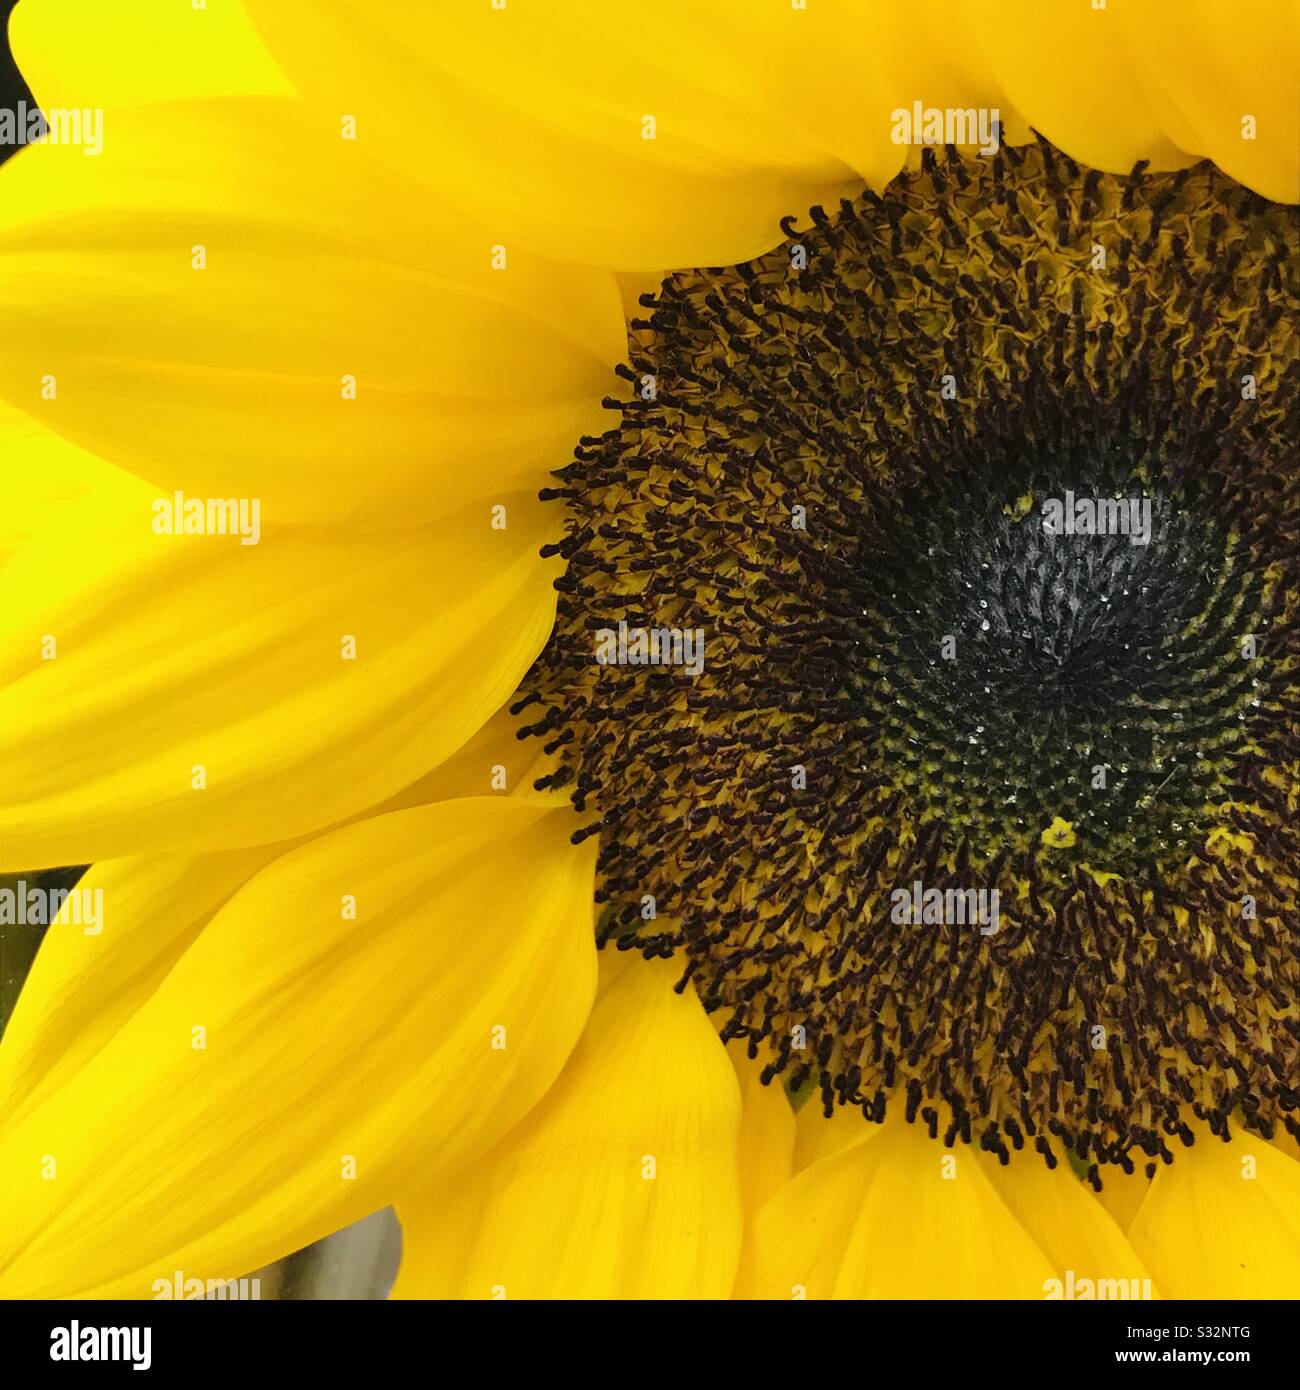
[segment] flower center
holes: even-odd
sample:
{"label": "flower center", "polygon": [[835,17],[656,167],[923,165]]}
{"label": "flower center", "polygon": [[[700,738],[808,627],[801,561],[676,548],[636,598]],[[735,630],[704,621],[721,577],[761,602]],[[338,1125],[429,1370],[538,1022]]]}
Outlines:
{"label": "flower center", "polygon": [[892,1097],[945,1141],[1070,1153],[1092,1166],[1172,1159],[1171,1138],[1191,1142],[1189,1119],[1300,1133],[1300,938],[1295,925],[1297,698],[1296,282],[1295,219],[1204,166],[1170,175],[1086,173],[1042,144],[981,161],[927,151],[920,170],[839,210],[748,266],[676,274],[643,302],[617,428],[582,443],[553,491],[569,508],[556,632],[518,701],[560,762],[550,780],[596,817],[604,937],[651,954],[677,955],[725,1038],[740,1037],[793,1092],[817,1085],[826,1112],[849,1103],[879,1121]]}

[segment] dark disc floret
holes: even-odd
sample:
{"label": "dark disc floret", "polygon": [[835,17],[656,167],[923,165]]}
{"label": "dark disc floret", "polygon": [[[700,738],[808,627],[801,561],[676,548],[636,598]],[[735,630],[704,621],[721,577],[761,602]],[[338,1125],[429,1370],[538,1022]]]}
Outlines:
{"label": "dark disc floret", "polygon": [[1300,440],[1296,218],[1202,164],[1173,174],[1087,172],[1044,143],[981,160],[926,150],[919,169],[812,222],[751,264],[670,275],[636,322],[614,429],[582,442],[550,495],[568,506],[557,630],[516,703],[557,761],[545,784],[564,787],[597,834],[604,938],[678,959],[725,1038],[741,1038],[794,1093],[818,1086],[826,1112],[851,1104],[875,1121],[894,1103],[947,1143],[977,1143],[1004,1158],[1026,1145],[1098,1168],[1170,1159],[1194,1123],[1300,1135],[1300,929],[1297,925]]}

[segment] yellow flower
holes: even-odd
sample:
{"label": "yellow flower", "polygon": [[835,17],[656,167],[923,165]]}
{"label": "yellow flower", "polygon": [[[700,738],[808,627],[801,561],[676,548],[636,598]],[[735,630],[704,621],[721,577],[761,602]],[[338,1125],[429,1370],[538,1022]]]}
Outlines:
{"label": "yellow flower", "polygon": [[[1295,7],[1267,0],[1244,21],[1213,0],[1119,0],[1051,12],[1035,0],[893,5],[856,0],[665,0],[648,9],[538,0],[247,0],[195,10],[161,1],[23,0],[12,21],[16,56],[43,107],[104,108],[102,154],[59,142],[24,149],[0,173],[4,521],[0,531],[0,870],[92,864],[78,890],[103,893],[102,932],[62,916],[46,937],[0,1048],[0,1290],[9,1296],[149,1296],[156,1278],[232,1279],[391,1203],[404,1227],[397,1297],[1057,1297],[1082,1278],[1174,1297],[1300,1295],[1300,1165],[1293,1139],[1237,1110],[1248,1096],[1275,1120],[1294,1081],[1295,963],[1269,913],[1294,871],[1265,852],[1287,798],[1268,714],[1294,696],[1294,668],[1279,663],[1248,741],[1211,722],[1205,746],[1248,781],[1229,815],[1255,915],[1227,931],[1161,896],[1211,881],[1186,840],[1229,790],[1147,745],[1158,815],[1133,790],[1092,814],[1074,783],[1012,810],[969,791],[965,759],[1003,748],[1006,787],[1039,791],[982,697],[933,712],[950,683],[938,626],[924,681],[879,647],[860,723],[888,733],[893,768],[812,812],[788,809],[860,752],[853,731],[793,757],[835,686],[820,645],[793,690],[780,646],[860,615],[840,602],[810,616],[795,575],[847,594],[847,552],[818,560],[801,522],[843,538],[868,499],[921,499],[945,521],[905,554],[917,587],[894,591],[887,534],[859,553],[884,628],[952,596],[922,578],[958,528],[955,496],[912,466],[961,436],[961,380],[935,381],[931,416],[909,397],[917,372],[956,351],[987,402],[1075,344],[1060,374],[1105,384],[1111,330],[1151,335],[1185,411],[1214,371],[1294,383],[1294,330],[1247,295],[1285,293],[1274,203],[1300,202]],[[1177,534],[1198,564],[1162,577],[1180,654],[1233,716],[1251,695],[1201,637],[1231,619],[1294,622],[1233,541],[1200,566],[1212,527]],[[926,861],[949,890],[995,841],[1002,918],[891,927],[877,888]],[[650,593],[681,644],[712,603],[695,677],[604,668],[581,645],[606,627],[617,652]],[[911,114],[996,113],[1007,159],[967,164],[895,134]],[[1009,472],[978,515],[1032,546],[1041,480]],[[1096,245],[1168,297],[1142,304],[1095,265]],[[1256,446],[1279,407],[1236,417],[1231,440]],[[788,540],[731,542],[767,506]],[[996,269],[1030,259],[1063,278],[1043,290]],[[1054,593],[1052,632],[1067,630],[1087,585]],[[1089,961],[1109,1015],[1057,969]],[[869,455],[903,430],[911,442],[887,477]],[[741,613],[781,622],[756,658]],[[1132,1087],[1175,1074],[1163,1116]],[[1123,246],[1144,162],[1143,244]],[[1107,1070],[1090,1097],[1075,1034]],[[1042,420],[1005,399],[1010,440]],[[1154,695],[1129,722],[1167,735]],[[1121,921],[1115,960],[1088,954]],[[1059,688],[1034,657],[1034,691]]]}

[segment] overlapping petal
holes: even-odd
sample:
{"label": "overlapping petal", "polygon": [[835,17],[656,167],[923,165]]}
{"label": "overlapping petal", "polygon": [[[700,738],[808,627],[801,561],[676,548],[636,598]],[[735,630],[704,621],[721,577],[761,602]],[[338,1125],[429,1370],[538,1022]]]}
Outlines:
{"label": "overlapping petal", "polygon": [[40,530],[53,523],[54,514],[64,505],[95,489],[119,487],[124,481],[119,470],[56,435],[23,413],[0,403],[0,526],[0,567]]}
{"label": "overlapping petal", "polygon": [[741,1044],[733,1042],[727,1046],[740,1083],[742,1111],[739,1151],[742,1194],[747,1221],[751,1220],[766,1202],[790,1178],[793,1167],[796,1137],[795,1117],[779,1078],[767,1087],[761,1083],[762,1060],[749,1060]]}
{"label": "overlapping petal", "polygon": [[899,1116],[799,1172],[760,1211],[746,1244],[746,1261],[738,1286],[739,1296],[764,1299],[947,1298],[1042,1298],[1054,1273],[1048,1259],[1001,1199],[979,1155],[945,1150]]}
{"label": "overlapping petal", "polygon": [[499,710],[464,746],[433,771],[399,794],[393,803],[385,803],[384,810],[455,797],[505,794],[542,800],[555,805],[568,805],[570,800],[564,789],[536,789],[533,783],[554,769],[556,758],[545,754],[543,737],[518,737],[528,718],[511,715],[508,705]]}
{"label": "overlapping petal", "polygon": [[[385,1205],[405,1181],[462,1164],[497,1141],[547,1091],[585,1022],[596,984],[591,915],[592,855],[568,845],[572,814],[517,799],[473,797],[367,819],[283,854],[210,914],[236,864],[208,863],[187,873],[177,860],[98,868],[79,886],[104,888],[104,932],[88,937],[73,927],[39,956],[19,1018],[17,1049],[0,1048],[0,1064],[30,1099],[0,1131],[0,1169],[8,1207],[0,1243],[0,1287],[7,1296],[149,1296],[152,1281],[178,1268],[198,1279],[234,1277]],[[33,1047],[84,1027],[99,1001],[110,1015],[66,1043],[75,1056],[55,1065],[58,1085],[30,1084]],[[63,985],[73,990],[53,1020],[41,1014]],[[181,881],[192,885],[193,901],[174,900]]]}
{"label": "overlapping petal", "polygon": [[735,262],[765,250],[780,237],[778,219],[851,190],[857,177],[843,158],[860,125],[852,88],[837,85],[870,44],[853,26],[858,6],[830,4],[822,20],[787,5],[665,0],[652,13],[574,0],[500,6],[458,0],[432,7],[414,0],[378,7],[355,0],[247,0],[247,7],[270,50],[305,96],[327,111],[351,111],[381,157],[446,195],[505,240],[525,243],[553,257],[633,269]]}
{"label": "overlapping petal", "polygon": [[1300,1298],[1300,1163],[1288,1156],[1280,1146],[1241,1131],[1227,1144],[1202,1130],[1192,1148],[1178,1150],[1173,1164],[1160,1166],[1130,1227],[1129,1239],[1151,1270],[1167,1298]]}
{"label": "overlapping petal", "polygon": [[129,857],[92,866],[71,893],[59,918],[47,932],[5,1031],[0,1057],[0,1115],[8,1127],[82,1070],[150,998],[220,905],[287,848],[277,845],[210,855],[170,855]]}
{"label": "overlapping petal", "polygon": [[1288,0],[1270,0],[1252,10],[1249,30],[1236,12],[1214,0],[1109,0],[1108,4],[1063,6],[1047,11],[1033,0],[981,0],[963,7],[971,51],[980,55],[1006,98],[1043,135],[1079,161],[1120,173],[1144,158],[1157,168],[1173,168],[1207,157],[1234,178],[1270,198],[1288,202],[1300,201],[1300,11]]}
{"label": "overlapping petal", "polygon": [[1276,202],[1300,202],[1300,9],[1290,0],[1261,0],[1249,10],[1249,25],[1243,25],[1244,14],[1214,0],[1171,0],[1155,5],[1130,0],[1114,4],[1115,17],[1125,31],[1128,54],[1148,105],[1167,134],[1187,152],[1209,158],[1233,178]]}
{"label": "overlapping petal", "polygon": [[[1171,168],[1205,155],[1268,196],[1295,199],[1298,159],[1295,46],[1261,64],[1259,46],[1227,31],[1235,21],[1211,0],[1116,0],[1106,9],[1079,6],[1059,14],[1031,2],[943,0],[924,6],[829,0],[806,4],[663,0],[653,14],[573,0],[495,6],[458,0],[431,9],[415,0],[380,10],[359,0],[245,0],[262,37],[304,96],[325,112],[355,111],[384,160],[454,198],[478,220],[553,257],[635,269],[732,263],[766,250],[778,239],[777,220],[850,191],[860,178],[881,186],[920,150],[896,140],[895,112],[915,107],[997,111],[1006,137],[1019,142],[1037,128],[1077,158],[1122,172],[1141,158]],[[1286,0],[1271,0],[1264,23],[1282,38],[1295,31]],[[1261,112],[1257,134],[1243,143],[1237,106]]]}
{"label": "overlapping petal", "polygon": [[548,264],[474,226],[371,160],[341,129],[319,130],[296,101],[248,98],[170,103],[111,111],[102,154],[91,159],[76,144],[38,144],[21,151],[0,174],[0,295],[7,327],[0,349],[0,394],[50,428],[162,488],[200,498],[256,498],[275,525],[324,520],[377,527],[453,514],[468,502],[541,487],[583,434],[604,426],[600,402],[626,344],[618,287],[609,272]]}
{"label": "overlapping petal", "polygon": [[179,4],[169,0],[117,0],[110,5],[97,0],[20,0],[9,20],[9,42],[21,70],[42,107],[103,108],[177,98],[257,94],[288,95],[292,90],[283,73],[267,54],[239,3]]}
{"label": "overlapping petal", "polygon": [[1108,1170],[1102,1177],[1102,1188],[1096,1197],[1110,1214],[1121,1230],[1127,1232],[1149,1189],[1151,1180],[1147,1177],[1145,1156],[1139,1156],[1142,1161],[1135,1161],[1135,1170],[1129,1176],[1118,1170]]}
{"label": "overlapping petal", "polygon": [[[1050,13],[1032,0],[976,0],[975,4],[961,7],[964,37],[999,92],[998,100],[1023,113],[1037,131],[1076,159],[1100,168],[1122,173],[1144,158],[1158,168],[1180,167],[1204,152],[1178,145],[1177,132],[1159,117],[1146,95],[1133,36],[1124,15],[1137,7],[1120,0],[1102,10],[1087,4],[1055,6]],[[1144,2],[1142,8],[1155,13],[1157,34],[1146,34],[1144,45],[1165,43],[1168,31],[1182,25],[1161,1]]]}
{"label": "overlapping petal", "polygon": [[0,865],[19,869],[85,862],[148,850],[223,849],[281,839],[331,824],[390,797],[462,745],[505,701],[544,643],[553,621],[556,563],[537,554],[559,517],[528,495],[502,497],[507,525],[499,530],[486,503],[419,530],[386,533],[267,529],[256,546],[232,536],[154,534],[154,492],[135,484],[114,495],[112,507],[96,495],[66,508],[59,526],[0,570],[0,760],[7,772],[0,814]]}
{"label": "overlapping petal", "polygon": [[826,1116],[819,1090],[814,1086],[812,1093],[801,1106],[796,1116],[796,1140],[793,1169],[797,1173],[817,1162],[879,1133],[878,1127],[867,1123],[857,1107],[835,1106],[830,1116]]}
{"label": "overlapping petal", "polygon": [[403,1227],[403,1260],[395,1297],[528,1298],[721,1298],[731,1292],[741,1238],[741,1193],[737,1163],[741,1108],[736,1076],[716,1033],[691,991],[678,996],[671,987],[680,973],[672,962],[617,959],[607,950],[602,957],[602,989],[586,1029],[562,1075],[541,1105],[488,1159],[449,1180],[413,1191],[398,1208]]}
{"label": "overlapping petal", "polygon": [[1049,1170],[1037,1154],[1025,1150],[1004,1167],[992,1155],[982,1156],[987,1172],[999,1196],[1055,1267],[1055,1276],[1061,1285],[1061,1293],[1087,1279],[1093,1288],[1122,1289],[1121,1297],[1159,1297],[1159,1291],[1151,1281],[1150,1273],[1111,1214],[1064,1162]]}

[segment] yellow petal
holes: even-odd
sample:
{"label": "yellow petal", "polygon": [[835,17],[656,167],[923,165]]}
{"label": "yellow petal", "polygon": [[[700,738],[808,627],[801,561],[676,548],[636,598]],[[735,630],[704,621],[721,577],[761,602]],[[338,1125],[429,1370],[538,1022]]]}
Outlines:
{"label": "yellow petal", "polygon": [[997,108],[1007,140],[1020,144],[1033,128],[1080,162],[1123,173],[1143,158],[1157,168],[1176,168],[1208,156],[1233,177],[1271,198],[1291,202],[1300,198],[1300,14],[1292,0],[1272,0],[1252,9],[1249,30],[1221,0],[1109,0],[1103,9],[1084,2],[1045,6],[1038,0],[934,0],[924,6],[873,4],[862,8],[862,24],[872,40],[872,59],[857,90],[867,126],[878,130],[892,114],[887,108]]}
{"label": "yellow petal", "polygon": [[850,1146],[858,1144],[881,1133],[880,1127],[867,1121],[858,1107],[836,1106],[831,1117],[825,1117],[820,1092],[815,1089],[797,1113],[797,1134],[793,1168],[796,1173]]}
{"label": "yellow petal", "polygon": [[7,328],[0,345],[0,393],[57,432],[164,489],[199,497],[257,497],[271,523],[346,519],[348,526],[390,526],[452,514],[470,501],[543,486],[583,434],[607,427],[600,401],[614,383],[610,368],[627,350],[618,286],[608,272],[547,264],[454,214],[368,160],[355,142],[308,124],[299,102],[250,99],[166,104],[115,111],[99,158],[68,144],[31,146],[0,174],[0,292]]}
{"label": "yellow petal", "polygon": [[518,731],[529,722],[527,711],[516,717],[504,706],[449,759],[403,792],[391,803],[385,803],[386,810],[464,796],[499,795],[526,796],[559,805],[569,805],[569,797],[564,790],[535,790],[533,783],[553,768],[554,758],[544,754],[545,739],[539,737],[519,738]]}
{"label": "yellow petal", "polygon": [[1112,1217],[1121,1230],[1127,1232],[1149,1189],[1151,1180],[1146,1174],[1147,1157],[1139,1152],[1132,1155],[1135,1165],[1134,1174],[1126,1175],[1116,1168],[1107,1168],[1102,1175],[1102,1190],[1095,1195]]}
{"label": "yellow petal", "polygon": [[737,1155],[740,1109],[737,1081],[722,1044],[691,991],[678,995],[672,987],[681,970],[674,962],[613,959],[610,951],[602,953],[602,990],[581,1040],[553,1091],[491,1158],[450,1181],[412,1193],[397,1207],[403,1224],[403,1262],[393,1296],[488,1298],[716,1298],[729,1294],[739,1253],[741,1216]]}
{"label": "yellow petal", "polygon": [[20,0],[9,21],[10,45],[21,71],[43,107],[98,108],[186,97],[291,92],[289,84],[264,49],[240,4],[217,0],[203,7],[166,0],[121,0],[109,6],[98,0]]}
{"label": "yellow petal", "polygon": [[1214,0],[1163,0],[1159,3],[1128,2],[1113,6],[1126,34],[1131,61],[1140,73],[1147,103],[1183,149],[1211,159],[1229,175],[1274,201],[1300,202],[1300,11],[1292,0],[1262,0],[1250,7],[1248,27],[1242,28],[1242,15]]}
{"label": "yellow petal", "polygon": [[[0,1288],[6,1296],[149,1296],[152,1280],[178,1268],[195,1278],[233,1278],[383,1206],[414,1176],[465,1163],[497,1141],[548,1089],[583,1026],[596,985],[591,913],[592,855],[568,845],[572,815],[517,800],[476,797],[369,819],[293,850],[256,876],[204,925],[151,995],[57,1091],[0,1132],[0,1181],[11,1204],[0,1238]],[[153,959],[152,920],[118,924],[138,937],[145,962]]]}
{"label": "yellow petal", "polygon": [[0,402],[0,457],[4,460],[0,480],[0,567],[45,525],[50,525],[57,509],[96,488],[127,485],[131,480],[117,469],[59,437],[28,416]]}
{"label": "yellow petal", "polygon": [[746,1262],[737,1288],[741,1296],[766,1299],[947,1298],[1042,1298],[1053,1273],[1050,1263],[998,1195],[978,1154],[946,1149],[927,1138],[921,1128],[892,1117],[874,1136],[842,1149],[797,1174],[759,1213],[746,1244]]}
{"label": "yellow petal", "polygon": [[452,197],[480,223],[550,256],[635,270],[736,262],[780,241],[779,218],[835,199],[858,184],[837,145],[848,143],[835,116],[852,116],[854,84],[869,37],[856,32],[859,5],[832,5],[825,20],[784,4],[757,6],[746,0],[659,0],[648,30],[646,15],[625,7],[561,0],[494,8],[477,0],[451,0],[434,8],[415,0],[378,7],[358,0],[245,0],[268,47],[305,95],[326,112],[355,111],[362,142],[409,175]]}
{"label": "yellow petal", "polygon": [[558,511],[526,496],[504,497],[509,525],[494,530],[486,504],[423,530],[386,533],[267,529],[256,546],[231,536],[154,535],[153,494],[136,487],[105,508],[95,496],[72,504],[47,543],[28,547],[0,572],[0,763],[7,773],[0,815],[0,863],[18,869],[86,862],[149,850],[216,850],[281,839],[331,824],[390,797],[462,745],[502,705],[541,648],[553,622],[555,561],[538,558]]}
{"label": "yellow petal", "polygon": [[[926,107],[998,110],[1006,137],[1023,142],[1034,126],[1081,160],[1125,170],[1141,157],[1170,168],[1207,153],[1266,193],[1292,186],[1296,177],[1293,60],[1230,29],[1234,17],[1214,0],[1198,0],[1187,23],[1180,0],[1114,0],[1104,12],[1079,4],[1050,14],[1032,0],[939,0],[922,7],[854,0],[819,0],[807,6],[748,0],[659,0],[650,41],[640,11],[567,0],[493,8],[474,0],[450,0],[433,10],[415,0],[379,8],[359,0],[246,0],[259,32],[304,96],[330,117],[355,109],[377,156],[453,198],[476,219],[551,256],[636,270],[735,262],[774,245],[777,219],[853,190],[858,176],[879,187],[919,151],[895,142],[894,113],[920,100]],[[1227,80],[1212,103],[1231,104],[1244,76],[1263,68],[1251,91],[1266,119],[1251,150],[1224,146],[1222,119],[1186,120],[1179,105]],[[1294,20],[1278,13],[1290,0],[1271,0],[1260,33],[1290,35]]]}
{"label": "yellow petal", "polygon": [[1229,1144],[1202,1131],[1192,1149],[1177,1148],[1173,1164],[1160,1166],[1128,1233],[1130,1242],[1150,1268],[1166,1298],[1300,1298],[1300,1165],[1269,1141],[1239,1131]]}
{"label": "yellow petal", "polygon": [[[264,867],[304,842],[301,838],[247,849],[202,855],[165,855],[109,860],[90,866],[63,907],[58,931],[50,932],[41,944],[40,967],[27,979],[4,1033],[4,1066],[0,1068],[0,1114],[12,1121],[81,1067],[147,999],[218,907]],[[562,792],[535,792],[530,782],[550,761],[541,756],[541,740],[519,741],[514,734],[520,721],[502,709],[446,763],[394,797],[347,823],[454,798],[487,794],[523,796],[558,807],[569,804]],[[102,913],[105,902],[112,905],[111,920]],[[17,881],[30,886],[35,879],[21,876]],[[148,934],[134,929],[149,923]]]}
{"label": "yellow petal", "polygon": [[[1054,7],[1049,17],[1036,0],[977,0],[969,9],[969,40],[1002,91],[999,99],[1024,115],[1036,130],[1081,163],[1125,173],[1140,159],[1149,159],[1156,168],[1181,167],[1195,157],[1181,149],[1147,102],[1121,13],[1134,7],[1119,0],[1099,10],[1087,3]],[[1147,42],[1164,43],[1167,30],[1175,24],[1166,14],[1159,36],[1149,35]],[[1162,9],[1159,3],[1143,0],[1145,8]]]}
{"label": "yellow petal", "polygon": [[[861,134],[853,163],[875,186],[888,180],[906,164],[913,168],[919,163],[920,145],[895,142],[915,136],[915,131],[904,132],[898,121],[904,113],[911,116],[918,101],[927,109],[970,110],[978,122],[980,110],[987,111],[990,124],[996,111],[1004,139],[1018,144],[1031,137],[1027,124],[1009,102],[981,48],[981,27],[968,4],[941,0],[922,6],[877,4],[870,0],[850,0],[866,52],[852,59],[859,79],[848,88],[857,109],[855,123]],[[968,150],[980,142],[975,138],[957,143]]]}
{"label": "yellow petal", "polygon": [[92,866],[78,882],[55,925],[46,934],[4,1034],[0,1058],[0,1114],[9,1126],[85,1066],[147,1001],[220,905],[284,849],[276,846],[202,856],[177,855],[113,860]]}
{"label": "yellow petal", "polygon": [[1121,1281],[1124,1291],[1143,1298],[1159,1297],[1145,1266],[1105,1207],[1062,1160],[1050,1171],[1037,1153],[1027,1149],[1014,1155],[1010,1163],[1003,1167],[994,1156],[971,1152],[971,1156],[979,1158],[1003,1202],[1055,1267],[1055,1276],[1062,1286],[1058,1296],[1074,1281],[1090,1280],[1095,1292],[1099,1282]]}
{"label": "yellow petal", "polygon": [[739,1150],[742,1196],[747,1219],[751,1219],[764,1204],[792,1176],[796,1131],[795,1116],[778,1077],[768,1086],[761,1085],[762,1059],[750,1061],[741,1043],[732,1041],[727,1048],[740,1083],[742,1114]]}

